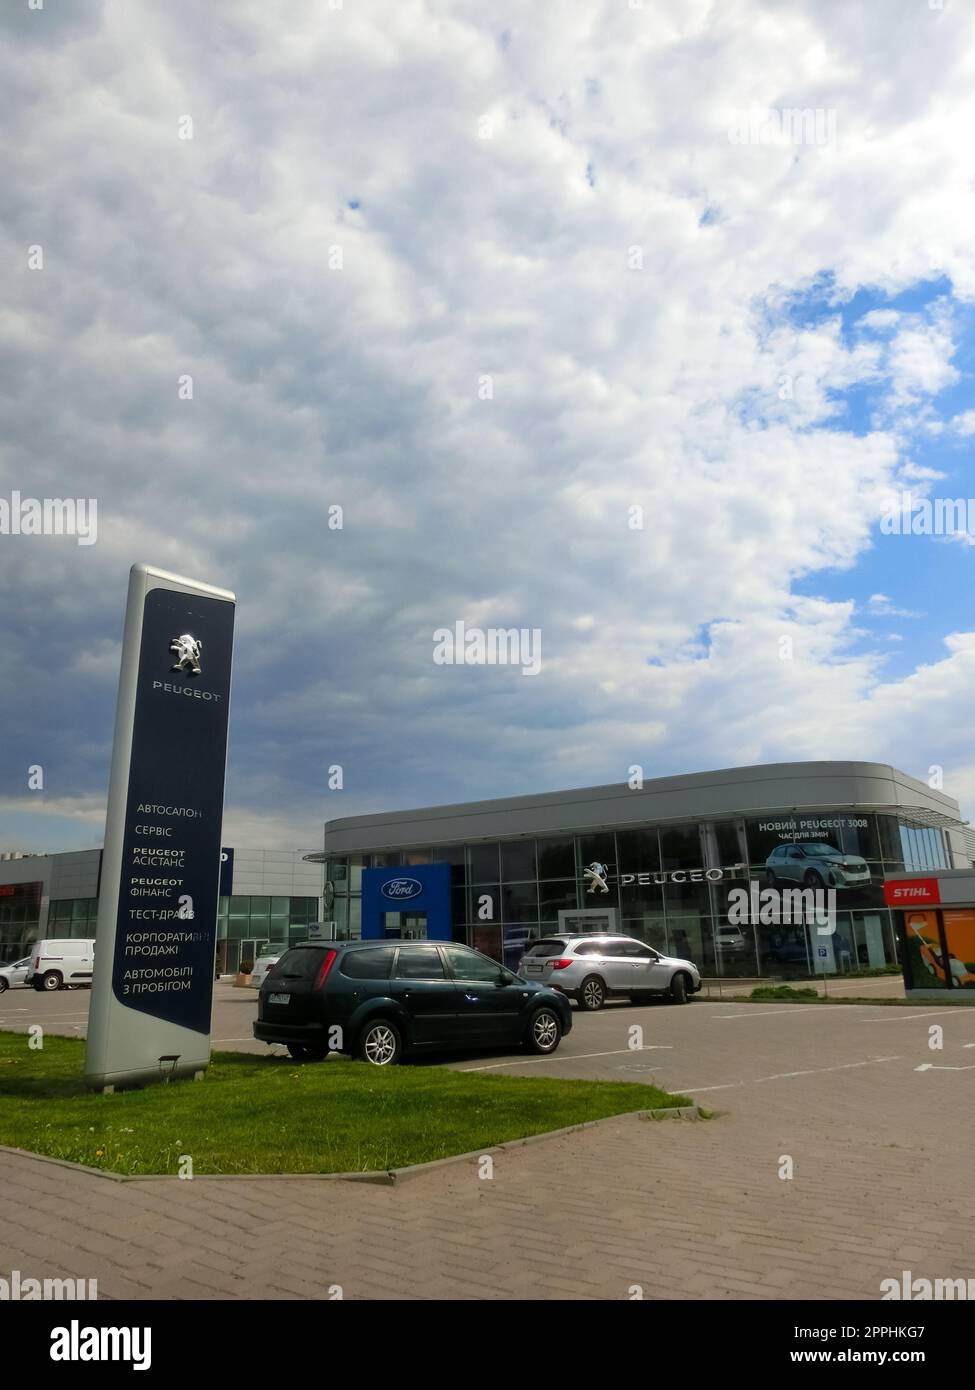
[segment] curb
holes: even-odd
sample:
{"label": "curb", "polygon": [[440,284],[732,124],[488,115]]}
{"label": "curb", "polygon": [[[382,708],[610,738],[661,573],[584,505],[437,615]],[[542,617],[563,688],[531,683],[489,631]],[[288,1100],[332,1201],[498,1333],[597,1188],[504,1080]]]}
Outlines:
{"label": "curb", "polygon": [[658,1121],[671,1118],[696,1120],[705,1117],[702,1108],[695,1105],[626,1112],[504,1142],[493,1146],[397,1169],[334,1173],[309,1173],[201,1174],[185,1180],[171,1174],[119,1174],[87,1165],[1,1144],[0,1153],[21,1157],[120,1183],[136,1182],[285,1181],[343,1181],[392,1186],[451,1165],[476,1162],[487,1156],[502,1153],[620,1120]]}

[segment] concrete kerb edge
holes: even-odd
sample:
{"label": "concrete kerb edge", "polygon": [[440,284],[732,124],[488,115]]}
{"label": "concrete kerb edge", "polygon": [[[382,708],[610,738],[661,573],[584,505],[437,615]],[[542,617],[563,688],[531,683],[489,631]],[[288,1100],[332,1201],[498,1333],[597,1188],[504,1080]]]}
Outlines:
{"label": "concrete kerb edge", "polygon": [[187,1180],[171,1174],[118,1174],[79,1163],[10,1146],[0,1145],[0,1153],[33,1160],[116,1182],[199,1182],[222,1181],[252,1182],[275,1181],[349,1181],[391,1186],[451,1165],[476,1162],[486,1156],[518,1149],[537,1142],[546,1141],[618,1120],[636,1119],[644,1121],[677,1118],[700,1119],[704,1112],[696,1105],[668,1107],[627,1112],[503,1142],[498,1145],[392,1170],[336,1173],[222,1174],[201,1174]]}

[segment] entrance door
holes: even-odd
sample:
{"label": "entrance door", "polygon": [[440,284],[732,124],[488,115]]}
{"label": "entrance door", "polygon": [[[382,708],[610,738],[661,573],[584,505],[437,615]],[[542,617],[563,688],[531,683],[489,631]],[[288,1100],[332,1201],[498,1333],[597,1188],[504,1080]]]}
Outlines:
{"label": "entrance door", "polygon": [[395,911],[383,913],[384,936],[388,939],[427,940],[427,914],[423,912],[402,912]]}
{"label": "entrance door", "polygon": [[558,914],[559,933],[590,933],[597,934],[618,932],[617,913],[614,907],[571,910],[560,910]]}

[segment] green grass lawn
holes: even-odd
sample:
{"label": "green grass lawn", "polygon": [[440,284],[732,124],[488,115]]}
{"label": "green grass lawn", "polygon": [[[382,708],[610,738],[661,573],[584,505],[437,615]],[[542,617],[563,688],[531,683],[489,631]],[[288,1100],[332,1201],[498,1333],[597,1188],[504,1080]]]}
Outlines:
{"label": "green grass lawn", "polygon": [[407,1065],[384,1069],[336,1058],[320,1063],[297,1064],[286,1058],[216,1052],[204,1082],[183,1081],[105,1096],[87,1091],[83,1082],[84,1042],[47,1034],[42,1051],[29,1050],[27,1035],[0,1031],[0,1143],[125,1174],[177,1174],[182,1154],[191,1156],[194,1174],[292,1173],[385,1170],[488,1147],[506,1141],[630,1111],[690,1104],[689,1100],[644,1084],[459,1073],[436,1065]]}

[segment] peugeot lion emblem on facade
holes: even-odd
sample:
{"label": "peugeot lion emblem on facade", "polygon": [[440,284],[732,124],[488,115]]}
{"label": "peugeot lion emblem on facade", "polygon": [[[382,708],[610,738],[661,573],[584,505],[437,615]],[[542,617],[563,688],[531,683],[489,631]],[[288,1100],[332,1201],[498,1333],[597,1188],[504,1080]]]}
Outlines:
{"label": "peugeot lion emblem on facade", "polygon": [[605,894],[609,892],[607,881],[608,867],[598,861],[594,861],[584,869],[584,876],[587,886],[585,890],[589,893],[601,892]]}
{"label": "peugeot lion emblem on facade", "polygon": [[171,670],[183,672],[191,676],[195,676],[201,673],[200,655],[202,650],[202,641],[187,633],[172,639],[169,650],[177,659]]}

